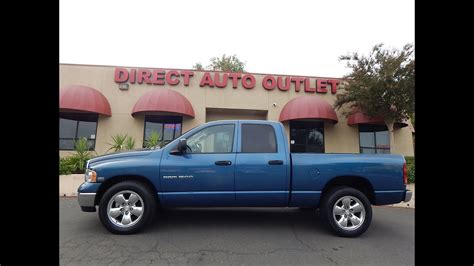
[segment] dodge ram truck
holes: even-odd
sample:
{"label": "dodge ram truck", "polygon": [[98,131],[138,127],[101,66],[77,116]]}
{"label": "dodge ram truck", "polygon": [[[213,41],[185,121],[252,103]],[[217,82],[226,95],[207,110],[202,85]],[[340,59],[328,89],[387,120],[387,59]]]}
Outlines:
{"label": "dodge ram truck", "polygon": [[206,123],[190,130],[165,146],[147,149],[103,155],[89,160],[86,165],[85,180],[78,188],[78,201],[82,211],[95,212],[97,205],[100,222],[112,233],[121,234],[135,233],[144,228],[153,218],[158,207],[168,208],[175,207],[292,207],[309,208],[319,211],[323,220],[336,235],[347,237],[356,237],[368,230],[372,217],[372,205],[388,205],[410,200],[412,193],[406,189],[407,177],[406,163],[403,156],[394,154],[342,154],[290,153],[284,127],[279,121],[223,120]]}

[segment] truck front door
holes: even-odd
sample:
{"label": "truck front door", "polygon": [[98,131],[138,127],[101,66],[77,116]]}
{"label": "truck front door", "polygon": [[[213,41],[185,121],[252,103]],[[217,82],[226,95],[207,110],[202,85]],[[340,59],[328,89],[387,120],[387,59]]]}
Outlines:
{"label": "truck front door", "polygon": [[161,187],[160,198],[166,206],[232,206],[235,202],[234,170],[235,170],[236,145],[234,140],[236,135],[236,123],[213,125],[203,128],[187,138],[187,144],[189,148],[185,154],[175,155],[167,153],[163,155],[160,170],[160,179]]}

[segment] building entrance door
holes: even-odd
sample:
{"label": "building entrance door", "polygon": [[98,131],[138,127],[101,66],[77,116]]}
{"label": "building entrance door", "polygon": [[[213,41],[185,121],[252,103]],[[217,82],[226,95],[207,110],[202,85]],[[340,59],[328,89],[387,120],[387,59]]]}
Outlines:
{"label": "building entrance door", "polygon": [[293,153],[325,153],[324,140],[324,122],[316,121],[290,121],[290,151]]}

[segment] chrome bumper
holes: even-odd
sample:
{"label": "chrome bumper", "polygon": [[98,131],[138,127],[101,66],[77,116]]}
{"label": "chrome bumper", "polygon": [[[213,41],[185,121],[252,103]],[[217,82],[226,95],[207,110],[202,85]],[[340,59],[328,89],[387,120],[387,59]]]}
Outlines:
{"label": "chrome bumper", "polygon": [[78,193],[78,202],[81,207],[95,207],[95,199],[96,193]]}
{"label": "chrome bumper", "polygon": [[405,192],[405,197],[404,202],[407,202],[411,200],[412,196],[412,191],[408,190]]}

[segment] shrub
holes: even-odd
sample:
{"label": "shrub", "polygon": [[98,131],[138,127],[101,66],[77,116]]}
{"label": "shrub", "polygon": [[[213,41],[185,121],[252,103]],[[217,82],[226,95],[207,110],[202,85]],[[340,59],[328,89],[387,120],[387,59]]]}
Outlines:
{"label": "shrub", "polygon": [[70,158],[72,161],[74,165],[76,170],[80,172],[78,173],[83,173],[85,170],[86,161],[92,158],[91,152],[89,150],[89,145],[86,138],[81,138],[76,141],[75,146],[75,151],[76,153],[72,156]]}
{"label": "shrub", "polygon": [[406,156],[405,158],[407,166],[407,172],[408,178],[407,176],[408,182],[409,183],[415,183],[415,157],[411,156]]}
{"label": "shrub", "polygon": [[145,140],[144,145],[144,147],[148,148],[152,148],[156,146],[161,146],[162,144],[162,142],[160,140],[160,134],[156,131],[152,131],[149,136],[147,140]]}
{"label": "shrub", "polygon": [[127,148],[126,147],[127,143],[126,144],[127,135],[125,134],[117,134],[113,136],[112,137],[112,143],[108,143],[108,144],[110,147],[107,151],[113,150],[114,152],[118,152],[123,150]]}
{"label": "shrub", "polygon": [[89,149],[89,145],[86,138],[82,138],[77,140],[75,144],[75,153],[68,157],[64,158],[60,158],[59,165],[59,175],[70,174],[81,174],[85,172],[85,168],[87,160],[91,159],[93,157]]}
{"label": "shrub", "polygon": [[74,166],[70,159],[71,158],[65,157],[67,158],[60,158],[59,163],[59,174],[62,175],[66,175],[71,174],[75,171]]}
{"label": "shrub", "polygon": [[126,138],[125,145],[125,149],[128,150],[133,150],[135,145],[135,139],[129,136]]}

